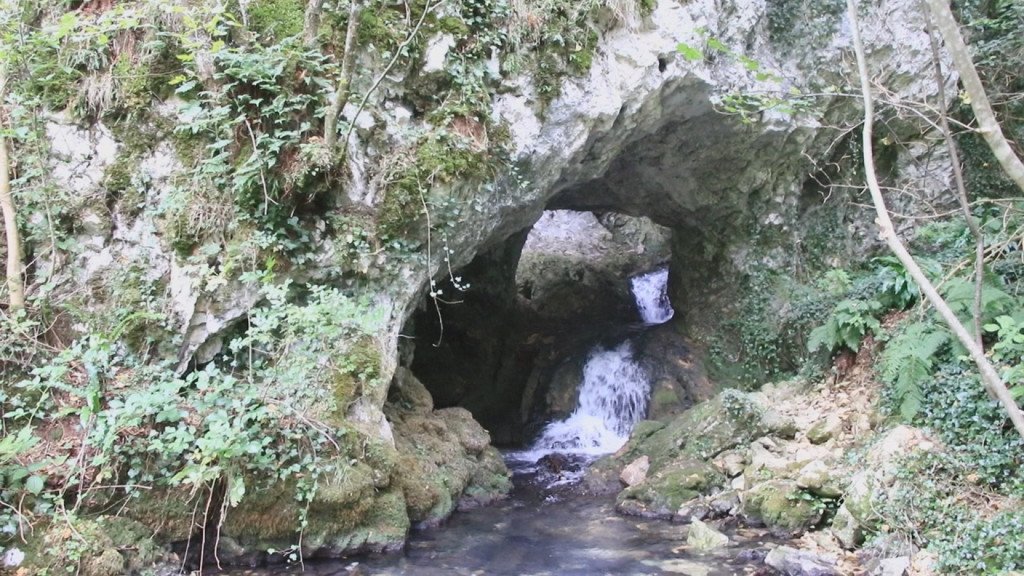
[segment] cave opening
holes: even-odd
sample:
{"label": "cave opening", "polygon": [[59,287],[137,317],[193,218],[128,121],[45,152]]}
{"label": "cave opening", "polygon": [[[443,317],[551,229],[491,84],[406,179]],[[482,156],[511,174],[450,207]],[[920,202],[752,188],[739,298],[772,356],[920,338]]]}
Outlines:
{"label": "cave opening", "polygon": [[[666,367],[661,360],[669,347],[674,358],[687,358],[690,352],[680,324],[669,322],[657,327],[646,324],[636,301],[632,280],[659,270],[665,276],[670,265],[673,231],[648,219],[620,213],[561,209],[544,211],[534,224],[482,253],[453,275],[472,286],[461,292],[450,281],[438,282],[439,298],[426,297],[406,326],[405,335],[412,338],[410,368],[429,390],[437,407],[460,406],[467,409],[490,431],[495,445],[516,446],[530,441],[547,422],[568,416],[577,401],[586,363],[595,346],[613,349],[627,338],[636,341],[634,353],[651,379],[650,410],[662,416],[683,410],[696,400],[692,389],[707,380],[691,362]],[[663,307],[669,307],[667,293],[662,293]]]}

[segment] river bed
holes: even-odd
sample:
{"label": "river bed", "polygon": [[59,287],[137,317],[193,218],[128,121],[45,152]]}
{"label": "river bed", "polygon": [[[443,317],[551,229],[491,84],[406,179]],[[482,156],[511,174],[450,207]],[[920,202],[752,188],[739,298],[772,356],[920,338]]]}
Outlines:
{"label": "river bed", "polygon": [[222,574],[233,576],[265,576],[303,573],[318,576],[363,575],[461,576],[506,575],[564,576],[681,574],[693,576],[720,576],[757,573],[764,568],[762,559],[771,538],[759,530],[729,530],[730,545],[712,554],[702,555],[691,553],[686,546],[687,526],[662,520],[651,520],[621,516],[614,511],[614,496],[546,496],[530,489],[517,488],[508,499],[486,507],[456,513],[442,527],[413,532],[403,552],[386,555],[374,555],[326,562],[308,561],[303,568],[298,566],[274,568],[225,570]]}

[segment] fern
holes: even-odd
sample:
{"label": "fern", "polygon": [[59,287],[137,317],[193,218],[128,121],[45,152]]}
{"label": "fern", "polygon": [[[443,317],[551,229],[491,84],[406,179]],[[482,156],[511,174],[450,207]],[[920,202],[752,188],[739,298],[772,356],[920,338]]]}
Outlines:
{"label": "fern", "polygon": [[889,341],[882,355],[881,368],[881,379],[891,387],[892,398],[898,403],[901,416],[906,420],[912,420],[922,406],[924,398],[921,389],[921,384],[931,376],[937,353],[950,339],[949,333],[928,322],[917,322],[904,327],[900,334]]}
{"label": "fern", "polygon": [[[975,285],[970,279],[957,277],[950,279],[943,291],[943,295],[952,310],[962,322],[970,322],[974,312]],[[993,283],[992,278],[986,277],[982,287],[981,313],[983,322],[990,322],[1013,307],[1013,300],[1007,293]]]}
{"label": "fern", "polygon": [[882,311],[882,306],[877,300],[865,300],[847,299],[838,303],[825,324],[811,331],[808,337],[808,350],[812,353],[823,347],[832,352],[839,348],[844,347],[856,352],[862,339],[869,334],[877,333],[880,329],[880,324],[876,316]]}

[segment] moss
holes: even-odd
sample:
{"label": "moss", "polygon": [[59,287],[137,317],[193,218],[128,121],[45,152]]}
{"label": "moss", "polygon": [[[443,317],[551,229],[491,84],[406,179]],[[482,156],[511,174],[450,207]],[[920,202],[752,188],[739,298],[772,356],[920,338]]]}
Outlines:
{"label": "moss", "polygon": [[123,508],[123,514],[147,528],[154,538],[169,542],[187,540],[193,533],[192,517],[205,501],[206,492],[193,493],[186,487],[176,487],[172,488],[154,487],[153,489],[135,492]]}
{"label": "moss", "polygon": [[378,228],[383,240],[415,236],[421,218],[425,218],[423,204],[438,206],[429,196],[429,192],[436,184],[458,182],[480,182],[492,177],[495,172],[494,160],[485,146],[481,146],[471,137],[452,132],[447,129],[439,129],[418,140],[412,155],[398,171],[387,188],[377,216]]}
{"label": "moss", "polygon": [[278,40],[294,36],[302,32],[304,24],[304,4],[298,0],[256,0],[248,5],[249,27],[254,33],[271,41]]}
{"label": "moss", "polygon": [[582,42],[569,50],[567,57],[568,64],[572,73],[578,76],[582,76],[588,73],[592,65],[599,38],[598,32],[590,30],[586,35]]}
{"label": "moss", "polygon": [[355,341],[341,358],[337,359],[337,366],[333,381],[333,415],[336,421],[343,421],[345,412],[349,404],[361,394],[366,393],[376,385],[379,378],[382,359],[378,345],[372,337],[364,336]]}
{"label": "moss", "polygon": [[840,20],[839,16],[842,12],[844,5],[837,0],[773,0],[768,3],[767,15],[769,38],[782,47],[789,48],[809,43],[813,44],[824,35],[829,34]]}
{"label": "moss", "polygon": [[127,518],[101,516],[96,518],[70,518],[47,527],[43,532],[37,549],[27,548],[26,562],[24,568],[33,573],[48,573],[52,569],[68,569],[83,576],[116,576],[128,573],[135,573],[163,559],[166,552],[153,542],[150,529]]}
{"label": "moss", "polygon": [[439,19],[438,18],[437,25],[438,30],[445,34],[449,34],[456,37],[465,37],[469,36],[471,32],[468,26],[459,18],[451,16],[447,16]]}
{"label": "moss", "polygon": [[747,515],[760,520],[779,534],[792,535],[813,527],[821,522],[823,515],[823,506],[810,495],[799,488],[794,481],[787,480],[777,480],[764,483],[749,492],[746,501],[744,510]]}

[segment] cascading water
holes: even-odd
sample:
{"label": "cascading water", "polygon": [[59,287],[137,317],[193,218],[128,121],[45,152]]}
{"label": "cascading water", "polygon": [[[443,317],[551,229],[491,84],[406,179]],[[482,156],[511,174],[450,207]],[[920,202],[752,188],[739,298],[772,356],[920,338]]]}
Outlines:
{"label": "cascading water", "polygon": [[664,268],[631,279],[631,286],[638,309],[644,322],[650,324],[662,324],[672,318],[674,311],[671,307],[667,293],[668,269]]}
{"label": "cascading water", "polygon": [[[539,468],[532,466],[544,458],[554,454],[588,461],[602,455],[614,452],[624,445],[634,425],[645,416],[650,396],[650,384],[644,371],[633,358],[633,344],[628,339],[615,348],[607,349],[599,346],[591,350],[583,370],[583,379],[576,408],[568,418],[547,424],[532,445],[526,450],[507,454],[511,466],[525,472],[537,472]],[[674,315],[666,294],[667,290],[668,269],[664,269],[633,278],[631,284],[636,304],[645,323],[658,324],[666,321]],[[582,476],[582,470],[567,474],[565,470],[556,470],[557,479],[549,485],[572,484]]]}
{"label": "cascading water", "polygon": [[625,443],[632,428],[645,415],[649,399],[650,387],[645,374],[639,365],[632,360],[632,345],[628,341],[611,350],[596,348],[591,351],[583,371],[583,383],[579,391],[578,406],[567,419],[548,424],[533,445],[533,450],[544,453],[557,452],[590,455],[601,455],[613,452]]}

